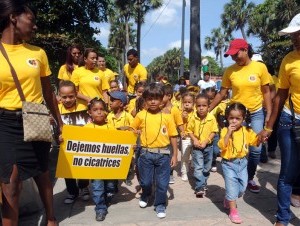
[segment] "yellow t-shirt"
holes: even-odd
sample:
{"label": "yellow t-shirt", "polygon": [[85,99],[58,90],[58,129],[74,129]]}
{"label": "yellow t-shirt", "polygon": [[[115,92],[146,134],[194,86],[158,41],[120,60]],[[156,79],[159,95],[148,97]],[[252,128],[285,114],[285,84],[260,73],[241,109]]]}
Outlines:
{"label": "yellow t-shirt", "polygon": [[254,112],[262,108],[263,96],[261,90],[261,86],[266,85],[270,83],[269,73],[265,65],[260,62],[252,61],[246,66],[240,66],[235,64],[227,68],[224,74],[222,81],[222,87],[228,88],[232,88],[232,102],[241,102],[247,107],[250,112]]}
{"label": "yellow t-shirt", "polygon": [[76,102],[75,106],[71,108],[66,109],[62,103],[59,103],[58,105],[58,109],[59,107],[60,114],[68,114],[74,112],[83,111],[87,111],[87,107],[83,102],[83,101],[77,99]]}
{"label": "yellow t-shirt", "polygon": [[[300,78],[300,54],[295,50],[286,55],[282,61],[279,72],[278,81],[278,88],[283,89],[289,89],[289,93],[291,94],[291,98],[293,103],[294,111],[295,113],[300,114],[300,88],[299,84]],[[290,109],[289,102],[289,98],[286,99],[285,106],[289,109]]]}
{"label": "yellow t-shirt", "polygon": [[104,73],[97,68],[95,68],[92,70],[87,69],[83,66],[74,70],[72,74],[71,80],[79,89],[79,93],[91,98],[97,97],[99,98],[103,98],[103,87]]}
{"label": "yellow t-shirt", "polygon": [[128,83],[127,85],[127,92],[132,95],[133,93],[134,95],[134,87],[136,83],[140,81],[147,80],[147,71],[145,67],[139,63],[138,63],[136,67],[135,68],[131,68],[129,64],[124,65],[124,72],[126,77],[127,77],[129,85]]}
{"label": "yellow t-shirt", "polygon": [[[188,123],[191,119],[195,113],[195,111],[190,111],[192,112],[188,113],[188,117],[187,122],[183,124],[184,128],[184,132],[187,132],[187,127]],[[181,113],[182,115],[182,110]]]}
{"label": "yellow t-shirt", "polygon": [[174,121],[177,127],[178,126],[183,125],[183,121],[180,110],[175,106],[172,106],[171,109],[171,114],[173,117]]}
{"label": "yellow t-shirt", "polygon": [[113,126],[112,126],[109,124],[108,123],[103,125],[98,125],[93,123],[89,123],[83,126],[89,128],[104,129],[112,130],[114,129]]}
{"label": "yellow t-shirt", "polygon": [[[59,70],[58,75],[58,79],[67,81],[71,80],[71,78],[72,74],[67,71],[66,65],[62,65]],[[74,71],[77,67],[78,69],[78,65],[74,65]]]}
{"label": "yellow t-shirt", "polygon": [[115,128],[125,127],[126,126],[130,126],[133,121],[133,118],[131,114],[125,111],[123,111],[120,116],[119,118],[116,118],[115,114],[112,112],[109,113],[107,117],[107,122]]}
{"label": "yellow t-shirt", "polygon": [[99,70],[102,71],[104,74],[104,76],[102,88],[104,90],[109,90],[110,88],[109,82],[115,79],[115,75],[114,72],[107,68],[104,70]]}
{"label": "yellow t-shirt", "polygon": [[137,114],[132,123],[130,127],[136,130],[141,130],[141,144],[143,147],[154,148],[160,148],[168,146],[170,143],[170,137],[176,136],[178,135],[174,121],[171,114],[159,113],[153,114],[145,110],[142,110]]}
{"label": "yellow t-shirt", "polygon": [[[11,63],[15,70],[21,85],[26,101],[40,103],[43,101],[41,81],[40,77],[45,77],[50,75],[51,73],[48,62],[47,56],[44,50],[39,47],[27,44],[11,45],[6,44],[2,43],[6,51]],[[22,109],[22,103],[14,82],[9,65],[6,60],[2,54],[0,54],[0,108],[4,108],[10,110]]]}
{"label": "yellow t-shirt", "polygon": [[221,153],[221,157],[228,160],[236,158],[242,158],[246,156],[248,154],[249,150],[249,146],[256,146],[258,141],[258,138],[256,134],[252,129],[248,129],[244,126],[238,130],[233,132],[232,136],[233,137],[229,139],[227,146],[225,146],[224,142],[224,138],[227,133],[227,129],[226,127],[221,130],[220,139],[218,143],[219,148],[220,146]]}
{"label": "yellow t-shirt", "polygon": [[136,106],[136,98],[132,98],[134,99],[131,99],[126,107],[126,109],[131,115],[131,113],[134,109]]}
{"label": "yellow t-shirt", "polygon": [[208,139],[211,133],[216,133],[218,132],[218,128],[217,123],[215,118],[212,114],[208,113],[206,117],[202,120],[198,117],[197,112],[195,112],[189,121],[187,127],[187,133],[193,133],[194,135],[200,142]]}
{"label": "yellow t-shirt", "polygon": [[172,105],[175,106],[180,110],[182,110],[182,103],[181,99],[179,100],[177,100],[174,96],[171,100]]}

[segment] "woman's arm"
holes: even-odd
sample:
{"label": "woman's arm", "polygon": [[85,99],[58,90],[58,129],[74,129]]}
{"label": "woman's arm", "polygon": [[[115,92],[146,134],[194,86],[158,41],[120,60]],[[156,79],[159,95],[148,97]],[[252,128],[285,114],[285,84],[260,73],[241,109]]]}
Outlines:
{"label": "woman's arm", "polygon": [[260,87],[262,88],[261,89],[263,96],[265,108],[267,113],[265,119],[265,125],[268,122],[271,115],[272,107],[272,103],[271,98],[270,89],[269,85],[264,85]]}
{"label": "woman's arm", "polygon": [[88,104],[92,98],[89,97],[82,94],[78,92],[79,89],[77,85],[76,90],[77,94],[77,98],[78,98],[84,101]]}

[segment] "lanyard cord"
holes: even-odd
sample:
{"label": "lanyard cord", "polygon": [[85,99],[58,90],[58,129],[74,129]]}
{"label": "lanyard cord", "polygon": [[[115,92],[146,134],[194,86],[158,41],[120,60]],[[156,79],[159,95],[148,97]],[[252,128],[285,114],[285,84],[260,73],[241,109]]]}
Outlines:
{"label": "lanyard cord", "polygon": [[234,146],[234,143],[233,140],[234,142],[233,135],[232,133],[232,153],[233,155],[236,151],[236,153],[241,153],[243,151],[245,143],[244,136],[243,126],[242,128],[243,142],[242,144],[241,151],[237,151],[239,150]]}
{"label": "lanyard cord", "polygon": [[154,143],[157,139],[160,133],[160,132],[162,125],[162,112],[160,112],[160,117],[161,115],[160,120],[160,124],[158,132],[155,138],[152,142],[148,144],[147,137],[147,115],[148,111],[146,111],[145,120],[145,131],[146,147],[147,147]]}

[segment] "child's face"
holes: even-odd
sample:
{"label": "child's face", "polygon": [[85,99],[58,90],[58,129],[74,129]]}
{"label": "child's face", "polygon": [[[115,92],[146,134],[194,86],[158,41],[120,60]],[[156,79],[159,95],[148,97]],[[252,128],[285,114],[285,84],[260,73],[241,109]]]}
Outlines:
{"label": "child's face", "polygon": [[147,97],[145,101],[146,105],[147,106],[149,111],[155,112],[161,109],[160,108],[160,107],[162,103],[162,98],[156,97]]}
{"label": "child's face", "polygon": [[213,102],[211,101],[213,100],[215,96],[215,92],[209,91],[205,94],[208,96],[209,100],[209,102]]}
{"label": "child's face", "polygon": [[65,87],[61,87],[59,91],[59,95],[61,99],[61,101],[65,108],[70,108],[74,106],[75,106],[76,102],[76,91],[73,87],[69,86],[63,86]]}
{"label": "child's face", "polygon": [[240,128],[241,127],[244,120],[244,118],[241,111],[237,110],[231,110],[229,113],[227,120],[229,124],[230,125],[231,125],[235,126],[236,130]]}
{"label": "child's face", "polygon": [[136,91],[136,96],[138,97],[142,96],[142,95],[144,91],[144,87],[139,87]]}
{"label": "child's face", "polygon": [[110,97],[110,106],[111,110],[115,111],[116,110],[117,110],[121,107],[123,106],[121,100],[113,98],[114,97]]}
{"label": "child's face", "polygon": [[188,111],[193,110],[194,104],[194,102],[193,97],[189,96],[185,96],[182,100],[182,104],[183,108],[184,111]]}
{"label": "child's face", "polygon": [[115,82],[111,82],[110,85],[110,91],[119,91],[119,87],[117,83]]}
{"label": "child's face", "polygon": [[100,124],[104,123],[106,119],[107,113],[105,110],[105,108],[102,103],[98,102],[97,102],[91,106],[91,108],[88,112],[92,119],[94,123],[99,124]]}
{"label": "child's face", "polygon": [[172,98],[171,95],[164,95],[162,102],[164,105],[168,103],[171,99]]}
{"label": "child's face", "polygon": [[208,112],[208,100],[205,98],[200,98],[196,99],[196,109],[199,116],[200,117],[206,117],[206,116]]}

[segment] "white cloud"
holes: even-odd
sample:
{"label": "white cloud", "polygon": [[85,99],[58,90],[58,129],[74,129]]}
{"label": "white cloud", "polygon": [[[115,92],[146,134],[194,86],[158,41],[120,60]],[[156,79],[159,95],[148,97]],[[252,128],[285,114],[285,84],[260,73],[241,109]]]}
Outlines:
{"label": "white cloud", "polygon": [[107,45],[108,41],[108,37],[110,32],[109,27],[105,27],[101,26],[103,27],[98,27],[99,30],[100,28],[100,32],[99,34],[95,34],[94,36],[98,41],[99,39],[101,43],[105,46]]}
{"label": "white cloud", "polygon": [[175,8],[169,7],[165,7],[165,5],[163,5],[160,9],[156,10],[151,13],[150,18],[151,23],[155,23],[159,25],[165,25],[176,24],[177,14],[178,14]]}
{"label": "white cloud", "polygon": [[215,59],[216,58],[216,54],[212,51],[209,50],[209,51],[202,52],[202,56],[209,56]]}
{"label": "white cloud", "polygon": [[152,48],[144,49],[141,50],[141,63],[145,65],[145,66],[151,63],[151,62],[154,58],[164,54],[167,51],[161,48],[153,47]]}
{"label": "white cloud", "polygon": [[[180,48],[181,46],[181,40],[177,40],[172,42],[167,46],[170,48]],[[184,42],[184,46],[185,48],[189,48],[189,43],[190,43],[189,39],[185,39]]]}

